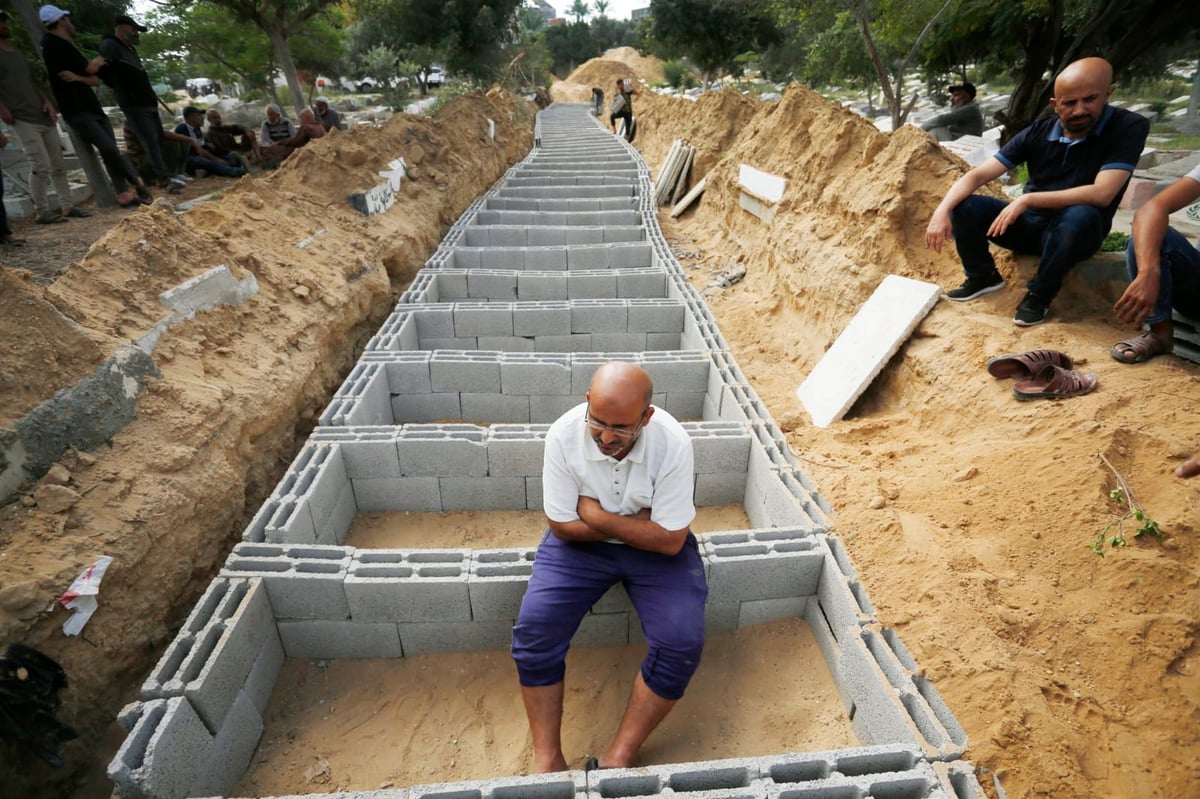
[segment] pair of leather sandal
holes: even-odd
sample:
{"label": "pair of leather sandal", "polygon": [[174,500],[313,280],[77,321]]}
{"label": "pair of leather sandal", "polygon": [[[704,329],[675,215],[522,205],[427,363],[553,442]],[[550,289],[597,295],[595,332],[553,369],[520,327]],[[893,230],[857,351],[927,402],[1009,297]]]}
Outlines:
{"label": "pair of leather sandal", "polygon": [[1012,394],[1019,400],[1048,399],[1059,399],[1087,394],[1096,388],[1098,381],[1094,373],[1072,371],[1072,359],[1063,352],[1042,349],[1017,354],[992,357],[987,362],[987,370],[995,379],[1015,378]]}

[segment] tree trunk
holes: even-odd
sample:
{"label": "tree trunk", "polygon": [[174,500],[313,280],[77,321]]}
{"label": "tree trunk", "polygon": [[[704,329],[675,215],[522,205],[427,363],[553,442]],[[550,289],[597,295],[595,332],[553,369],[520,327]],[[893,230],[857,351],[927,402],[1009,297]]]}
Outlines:
{"label": "tree trunk", "polygon": [[283,73],[291,94],[292,102],[297,118],[304,108],[303,101],[304,96],[295,65],[288,48],[287,33],[282,22],[277,19],[263,19],[263,26],[274,49],[278,60],[280,69]]}

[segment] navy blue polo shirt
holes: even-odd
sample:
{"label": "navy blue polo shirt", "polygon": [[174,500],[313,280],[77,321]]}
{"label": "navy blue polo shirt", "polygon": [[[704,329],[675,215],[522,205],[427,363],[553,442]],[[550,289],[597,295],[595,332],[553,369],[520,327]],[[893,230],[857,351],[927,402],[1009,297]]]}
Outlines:
{"label": "navy blue polo shirt", "polygon": [[[1149,130],[1149,122],[1139,114],[1106,105],[1096,126],[1083,139],[1071,140],[1064,137],[1061,121],[1053,115],[1037,121],[1013,137],[995,156],[1010,169],[1022,163],[1028,163],[1029,175],[1026,192],[1053,191],[1093,184],[1099,172],[1112,169],[1124,170],[1132,174],[1142,153]],[[1106,223],[1110,224],[1125,190],[1124,185],[1103,212]]]}

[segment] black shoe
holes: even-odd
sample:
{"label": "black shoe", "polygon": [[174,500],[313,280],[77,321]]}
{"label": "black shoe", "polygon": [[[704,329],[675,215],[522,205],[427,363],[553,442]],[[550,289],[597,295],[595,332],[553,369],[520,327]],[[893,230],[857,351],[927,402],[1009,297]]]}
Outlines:
{"label": "black shoe", "polygon": [[1004,279],[997,274],[992,277],[980,278],[968,277],[960,287],[945,291],[944,295],[947,299],[960,302],[972,300],[986,294],[1001,290],[1005,287]]}
{"label": "black shoe", "polygon": [[1013,320],[1016,325],[1026,327],[1038,325],[1046,320],[1049,310],[1049,306],[1027,293],[1018,306]]}

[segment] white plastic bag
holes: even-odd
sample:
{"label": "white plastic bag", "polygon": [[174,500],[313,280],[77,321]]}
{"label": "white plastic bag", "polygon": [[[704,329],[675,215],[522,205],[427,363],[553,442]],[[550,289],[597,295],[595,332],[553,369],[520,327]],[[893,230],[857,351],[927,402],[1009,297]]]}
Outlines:
{"label": "white plastic bag", "polygon": [[99,606],[97,597],[102,579],[113,559],[109,556],[101,556],[75,579],[66,592],[57,600],[63,607],[75,611],[62,627],[66,635],[78,635]]}

